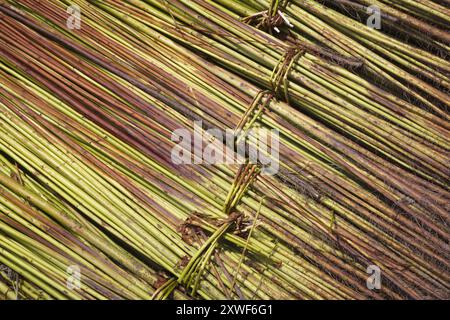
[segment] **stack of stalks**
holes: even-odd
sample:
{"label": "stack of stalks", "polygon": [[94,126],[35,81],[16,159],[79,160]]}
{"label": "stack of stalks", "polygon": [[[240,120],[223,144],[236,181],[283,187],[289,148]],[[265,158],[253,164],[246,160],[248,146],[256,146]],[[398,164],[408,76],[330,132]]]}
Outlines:
{"label": "stack of stalks", "polygon": [[[259,30],[252,26],[259,13],[274,5],[268,1],[142,0],[112,1],[19,0],[0,3],[0,264],[19,275],[21,282],[1,273],[0,291],[6,298],[105,299],[193,298],[214,299],[319,299],[448,298],[450,274],[448,221],[449,185],[448,62],[434,51],[448,52],[448,39],[438,23],[444,21],[430,0],[425,9],[405,1],[387,1],[388,14],[401,20],[410,15],[433,29],[430,48],[420,49],[389,34],[366,30],[364,24],[316,1],[292,1],[283,8],[293,26],[286,38],[278,39],[273,29]],[[193,129],[194,120],[203,122],[203,129],[235,129],[257,97],[266,92],[265,109],[255,115],[253,127],[279,131],[279,170],[275,176],[257,174],[254,165],[176,165],[172,160],[172,133],[179,128]],[[382,271],[382,287],[373,291],[366,286],[367,266],[377,265]],[[67,29],[67,6],[75,4],[81,9],[81,29]],[[366,1],[343,1],[343,5],[359,11]],[[228,148],[216,139],[217,149]],[[80,278],[74,277],[73,270],[79,270]]]}

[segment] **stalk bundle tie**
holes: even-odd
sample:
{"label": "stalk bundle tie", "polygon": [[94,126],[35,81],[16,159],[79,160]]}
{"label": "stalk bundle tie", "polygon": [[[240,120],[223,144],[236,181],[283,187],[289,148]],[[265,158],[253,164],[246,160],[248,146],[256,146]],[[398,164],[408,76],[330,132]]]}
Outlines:
{"label": "stalk bundle tie", "polygon": [[223,221],[221,225],[202,245],[192,257],[183,269],[178,279],[173,278],[169,280],[163,285],[153,294],[152,298],[157,299],[166,299],[178,284],[182,285],[187,288],[192,287],[192,296],[197,292],[202,275],[211,257],[218,245],[219,241],[230,228],[233,224],[237,224],[242,215],[233,211],[236,206],[242,198],[249,187],[258,176],[260,169],[256,164],[252,164],[247,161],[246,163],[241,165],[225,201],[223,208],[223,212],[229,216]]}
{"label": "stalk bundle tie", "polygon": [[15,297],[15,300],[18,300],[19,296],[19,292],[21,285],[22,281],[19,274],[14,271],[10,268],[5,265],[0,265],[0,276],[0,277],[4,276],[1,273],[4,272],[6,276],[6,278],[11,282],[12,290],[9,286],[5,294],[5,298],[6,297],[10,291],[14,293]]}
{"label": "stalk bundle tie", "polygon": [[168,297],[176,287],[177,286],[177,282],[175,278],[170,278],[172,279],[169,279],[154,292],[150,299],[153,300],[164,300],[168,298]]}
{"label": "stalk bundle tie", "polygon": [[253,25],[258,29],[267,30],[272,35],[272,29],[280,33],[278,27],[284,24],[291,25],[285,16],[283,15],[282,10],[284,10],[288,4],[290,0],[271,0],[271,2],[268,10],[261,11],[246,17],[242,19],[243,22],[248,24]]}
{"label": "stalk bundle tie", "polygon": [[220,239],[229,229],[240,218],[240,214],[233,212],[233,210],[239,202],[251,184],[257,177],[260,171],[259,167],[256,165],[248,162],[240,166],[234,181],[224,203],[223,212],[229,216],[224,222],[203,244],[200,248],[190,260],[182,272],[178,279],[178,283],[185,285],[189,287],[193,284],[192,295],[197,291],[200,280],[205,268],[216,248]]}
{"label": "stalk bundle tie", "polygon": [[282,88],[285,98],[285,102],[289,103],[288,83],[288,79],[289,73],[295,61],[299,60],[299,57],[305,54],[306,50],[302,48],[296,47],[292,47],[287,50],[283,56],[279,59],[277,64],[274,68],[272,72],[270,80],[270,84],[275,95],[278,97],[280,96],[280,91]]}
{"label": "stalk bundle tie", "polygon": [[249,187],[257,177],[260,171],[260,169],[256,164],[252,164],[247,161],[245,164],[241,165],[225,201],[223,209],[223,212],[229,215],[234,208],[238,204]]}
{"label": "stalk bundle tie", "polygon": [[192,286],[192,295],[195,295],[199,285],[201,277],[212,255],[218,244],[218,241],[227,230],[232,225],[233,221],[225,223],[212,234],[202,245],[192,257],[184,268],[177,280],[178,283],[188,288]]}

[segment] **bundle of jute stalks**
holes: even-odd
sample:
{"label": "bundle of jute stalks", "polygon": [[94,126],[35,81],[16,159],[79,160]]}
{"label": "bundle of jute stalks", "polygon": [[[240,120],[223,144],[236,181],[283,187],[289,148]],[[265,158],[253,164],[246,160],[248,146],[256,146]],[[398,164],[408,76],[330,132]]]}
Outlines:
{"label": "bundle of jute stalks", "polygon": [[366,24],[369,1],[124,0],[47,0],[1,0],[0,4],[0,298],[19,299],[449,299],[449,200],[449,69],[448,3],[428,1],[373,1],[381,13],[381,29],[371,28]]}

